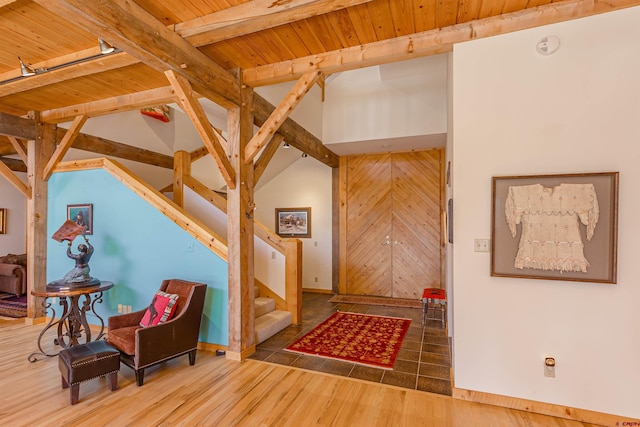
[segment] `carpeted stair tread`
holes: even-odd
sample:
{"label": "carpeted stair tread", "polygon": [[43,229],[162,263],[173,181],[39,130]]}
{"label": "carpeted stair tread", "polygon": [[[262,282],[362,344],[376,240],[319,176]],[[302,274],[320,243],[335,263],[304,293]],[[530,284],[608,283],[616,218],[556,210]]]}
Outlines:
{"label": "carpeted stair tread", "polygon": [[257,297],[255,300],[255,317],[257,318],[266,314],[276,309],[276,305],[275,300],[271,298]]}
{"label": "carpeted stair tread", "polygon": [[288,326],[292,324],[292,315],[290,312],[278,310],[275,310],[256,318],[255,323],[255,337],[256,345],[264,341],[274,335]]}

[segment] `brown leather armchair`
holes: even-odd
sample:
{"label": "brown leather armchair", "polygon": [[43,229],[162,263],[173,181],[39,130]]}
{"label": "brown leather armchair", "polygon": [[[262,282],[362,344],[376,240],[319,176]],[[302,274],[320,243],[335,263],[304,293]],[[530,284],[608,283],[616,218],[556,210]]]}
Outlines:
{"label": "brown leather armchair", "polygon": [[190,366],[195,364],[196,353],[201,320],[204,304],[207,285],[177,279],[163,280],[160,290],[167,293],[178,294],[177,307],[173,318],[164,323],[142,328],[139,324],[144,314],[146,309],[126,314],[109,317],[108,322],[108,337],[107,341],[121,352],[121,362],[134,370],[138,387],[143,384],[145,368],[188,353]]}

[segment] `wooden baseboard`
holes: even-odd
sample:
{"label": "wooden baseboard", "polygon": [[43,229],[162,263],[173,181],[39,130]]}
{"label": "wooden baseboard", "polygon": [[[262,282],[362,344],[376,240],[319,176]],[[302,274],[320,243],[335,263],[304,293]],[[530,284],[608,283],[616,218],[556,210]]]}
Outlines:
{"label": "wooden baseboard", "polygon": [[226,358],[230,360],[237,361],[242,361],[252,354],[255,353],[256,347],[257,346],[253,345],[244,350],[240,352],[234,352],[227,350],[226,353]]}
{"label": "wooden baseboard", "polygon": [[227,346],[202,342],[198,342],[197,348],[200,350],[206,351],[214,353],[218,350],[227,351]]}
{"label": "wooden baseboard", "polygon": [[302,288],[303,292],[315,293],[324,294],[333,294],[333,291],[331,290],[326,289],[310,288]]}
{"label": "wooden baseboard", "polygon": [[600,425],[627,425],[625,423],[635,423],[630,425],[636,425],[637,420],[622,416],[618,416],[594,411],[547,403],[512,397],[476,391],[454,388],[452,389],[452,397],[457,399],[481,403],[540,414],[582,422]]}
{"label": "wooden baseboard", "polygon": [[26,317],[24,320],[26,325],[36,325],[44,323],[49,320],[48,319],[47,317],[40,317],[32,318]]}

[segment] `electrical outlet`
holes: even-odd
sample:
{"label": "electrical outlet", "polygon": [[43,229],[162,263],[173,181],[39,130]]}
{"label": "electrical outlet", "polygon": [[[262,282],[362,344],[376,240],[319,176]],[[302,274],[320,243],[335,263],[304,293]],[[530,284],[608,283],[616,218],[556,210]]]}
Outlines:
{"label": "electrical outlet", "polygon": [[318,280],[318,277],[315,277],[314,279],[314,283],[315,281],[317,284]]}
{"label": "electrical outlet", "polygon": [[274,251],[272,251],[272,259],[276,259],[276,252]]}
{"label": "electrical outlet", "polygon": [[546,357],[544,361],[544,376],[547,377],[551,378],[555,378],[555,359],[552,357]]}
{"label": "electrical outlet", "polygon": [[490,252],[490,239],[474,239],[474,251],[477,252]]}
{"label": "electrical outlet", "polygon": [[122,304],[118,304],[118,313],[123,313],[123,306]]}

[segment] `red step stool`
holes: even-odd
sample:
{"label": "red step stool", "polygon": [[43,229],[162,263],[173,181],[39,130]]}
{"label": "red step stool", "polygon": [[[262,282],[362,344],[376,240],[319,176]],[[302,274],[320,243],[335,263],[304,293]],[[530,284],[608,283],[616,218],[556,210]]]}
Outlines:
{"label": "red step stool", "polygon": [[443,329],[445,324],[445,317],[447,301],[446,296],[446,292],[444,289],[436,288],[425,288],[421,299],[422,305],[422,326],[425,326],[426,321],[430,319],[438,319],[436,318],[428,318],[429,303],[434,306],[434,315],[435,311],[436,305],[440,307],[441,311],[441,319]]}

